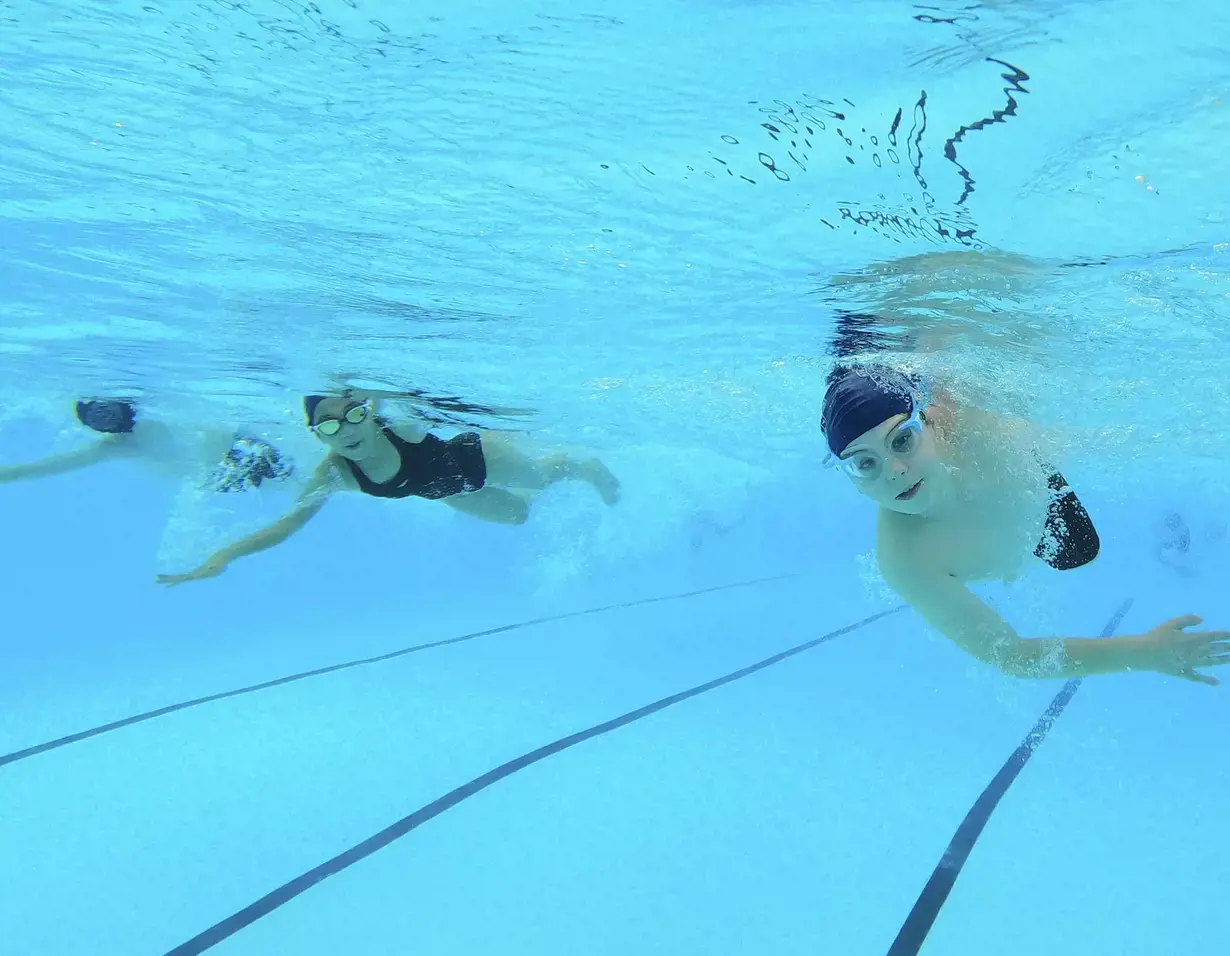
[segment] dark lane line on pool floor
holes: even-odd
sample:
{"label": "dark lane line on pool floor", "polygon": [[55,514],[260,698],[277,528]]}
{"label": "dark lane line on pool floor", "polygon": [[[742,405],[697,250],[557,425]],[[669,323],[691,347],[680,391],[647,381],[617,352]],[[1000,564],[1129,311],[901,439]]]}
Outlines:
{"label": "dark lane line on pool floor", "polygon": [[[957,829],[890,948],[886,956],[917,956],[976,843],[1000,801],[1080,687],[1082,678],[1067,680],[1027,735],[977,799]],[[1134,602],[1133,598],[1127,598],[1106,624],[1100,636],[1106,638],[1113,634]]]}
{"label": "dark lane line on pool floor", "polygon": [[798,577],[798,571],[673,594],[641,599],[542,617],[481,630],[446,639],[415,645],[379,655],[326,666],[227,691],[180,702],[117,720],[38,744],[0,756],[0,767],[116,730],[201,705],[236,697],[347,669],[388,661],[417,652],[461,643],[518,629],[621,609],[683,599]]}
{"label": "dark lane line on pool floor", "polygon": [[672,706],[748,676],[903,610],[906,606],[900,605],[812,639],[745,667],[559,739],[506,762],[460,786],[316,867],[303,873],[189,940],[167,952],[164,956],[196,956],[215,946],[323,881],[370,856],[447,810],[514,773],[583,742],[621,728]]}

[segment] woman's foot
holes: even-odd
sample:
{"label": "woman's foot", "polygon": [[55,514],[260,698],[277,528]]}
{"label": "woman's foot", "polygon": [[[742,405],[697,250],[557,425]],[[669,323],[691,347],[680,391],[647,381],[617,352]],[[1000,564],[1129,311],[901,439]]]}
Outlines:
{"label": "woman's foot", "polygon": [[614,474],[599,460],[595,458],[576,463],[576,477],[589,483],[598,493],[606,505],[612,506],[618,503],[621,494],[620,483]]}

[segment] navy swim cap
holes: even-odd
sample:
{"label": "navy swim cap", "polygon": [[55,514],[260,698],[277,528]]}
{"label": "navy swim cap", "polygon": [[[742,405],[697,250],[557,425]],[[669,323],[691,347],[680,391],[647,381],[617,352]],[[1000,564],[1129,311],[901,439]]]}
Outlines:
{"label": "navy swim cap", "polygon": [[908,376],[891,368],[870,365],[856,368],[850,367],[838,369],[830,377],[824,400],[821,426],[833,455],[840,455],[856,438],[898,414],[911,414],[918,387]]}
{"label": "navy swim cap", "polygon": [[325,396],[317,395],[308,395],[303,398],[303,405],[308,425],[311,425],[315,409],[321,401],[325,400]]}
{"label": "navy swim cap", "polygon": [[134,404],[123,400],[88,400],[76,402],[76,416],[82,424],[98,432],[110,434],[119,434],[131,432],[134,427],[136,414]]}

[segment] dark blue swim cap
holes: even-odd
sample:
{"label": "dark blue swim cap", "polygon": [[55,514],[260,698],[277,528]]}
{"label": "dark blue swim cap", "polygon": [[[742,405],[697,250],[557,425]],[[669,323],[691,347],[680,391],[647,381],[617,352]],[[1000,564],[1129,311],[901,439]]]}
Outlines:
{"label": "dark blue swim cap", "polygon": [[897,415],[912,413],[918,388],[916,383],[903,373],[882,365],[838,368],[830,377],[824,400],[821,425],[831,452],[838,456],[859,436]]}
{"label": "dark blue swim cap", "polygon": [[76,402],[76,416],[82,424],[98,432],[110,434],[121,434],[131,432],[135,424],[136,412],[133,404],[124,400],[86,400]]}
{"label": "dark blue swim cap", "polygon": [[308,425],[311,426],[315,409],[321,401],[325,400],[325,396],[317,395],[308,395],[303,398],[303,405]]}

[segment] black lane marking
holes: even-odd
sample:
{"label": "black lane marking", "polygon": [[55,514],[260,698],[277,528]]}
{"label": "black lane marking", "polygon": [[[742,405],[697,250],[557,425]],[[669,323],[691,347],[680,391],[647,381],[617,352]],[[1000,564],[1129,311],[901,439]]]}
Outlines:
{"label": "black lane marking", "polygon": [[267,915],[319,883],[382,849],[443,812],[510,775],[544,759],[592,738],[608,733],[676,704],[753,674],[775,664],[904,609],[902,604],[793,647],[753,664],[567,736],[511,760],[458,787],[322,864],[300,875],[170,951],[164,956],[197,956]]}
{"label": "black lane marking", "polygon": [[513,630],[619,609],[683,599],[725,590],[748,587],[799,576],[793,572],[669,595],[647,598],[543,617],[482,630],[446,639],[416,645],[379,655],[326,666],[244,687],[180,702],[117,720],[35,745],[0,756],[0,767],[106,733],[193,707],[243,695],[355,667],[383,662],[417,652],[460,643]]}
{"label": "black lane marking", "polygon": [[[956,831],[939,862],[910,912],[886,956],[917,956],[971,852],[996,807],[1027,762],[1046,737],[1055,721],[1062,713],[1081,685],[1083,679],[1077,678],[1066,682],[1022,742],[1011,755],[975,802]],[[1135,600],[1129,597],[1119,608],[1105,626],[1100,636],[1106,639],[1114,633]]]}

